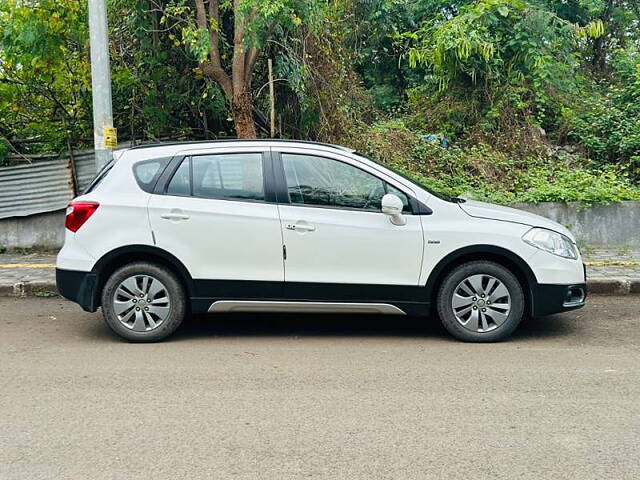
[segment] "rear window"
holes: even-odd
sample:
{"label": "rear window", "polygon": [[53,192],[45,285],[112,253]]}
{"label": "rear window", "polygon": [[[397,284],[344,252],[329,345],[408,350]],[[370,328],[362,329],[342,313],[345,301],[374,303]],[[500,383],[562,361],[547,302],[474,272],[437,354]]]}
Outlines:
{"label": "rear window", "polygon": [[152,192],[158,179],[169,162],[171,158],[167,157],[168,158],[163,158],[147,160],[136,163],[133,167],[134,176],[141,189],[148,193]]}
{"label": "rear window", "polygon": [[168,185],[166,193],[170,195],[191,196],[202,198],[259,201],[264,201],[264,177],[262,167],[262,153],[228,153],[222,154],[203,155],[185,158],[177,170]]}

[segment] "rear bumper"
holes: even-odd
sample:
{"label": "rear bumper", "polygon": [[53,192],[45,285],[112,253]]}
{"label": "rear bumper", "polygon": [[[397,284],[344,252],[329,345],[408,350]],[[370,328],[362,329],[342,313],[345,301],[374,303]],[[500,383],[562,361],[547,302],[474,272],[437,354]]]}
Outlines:
{"label": "rear bumper", "polygon": [[86,311],[94,313],[97,309],[95,298],[95,294],[97,281],[97,275],[91,272],[68,270],[56,268],[56,283],[58,291],[62,296],[77,303]]}
{"label": "rear bumper", "polygon": [[534,288],[532,294],[532,312],[533,316],[542,316],[582,308],[585,304],[587,293],[587,288],[586,283],[579,283],[575,284],[562,285],[550,284],[537,284]]}

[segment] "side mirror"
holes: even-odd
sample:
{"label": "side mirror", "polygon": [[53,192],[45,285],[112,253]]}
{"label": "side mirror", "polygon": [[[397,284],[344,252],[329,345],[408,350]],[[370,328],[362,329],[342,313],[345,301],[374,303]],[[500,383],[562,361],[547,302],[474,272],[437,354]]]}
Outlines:
{"label": "side mirror", "polygon": [[390,220],[394,225],[401,226],[406,224],[406,220],[402,214],[403,206],[402,200],[396,195],[392,194],[385,194],[382,198],[381,204],[381,208],[382,212],[390,217]]}

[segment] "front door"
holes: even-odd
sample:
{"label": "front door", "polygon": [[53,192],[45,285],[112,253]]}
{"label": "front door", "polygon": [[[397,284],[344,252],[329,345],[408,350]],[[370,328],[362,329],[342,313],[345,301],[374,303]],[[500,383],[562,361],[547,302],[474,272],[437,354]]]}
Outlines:
{"label": "front door", "polygon": [[[286,185],[286,202],[279,205],[283,239],[286,249],[285,272],[285,290],[295,297],[325,297],[321,293],[323,288],[332,293],[327,296],[347,298],[339,293],[342,285],[355,292],[349,298],[366,298],[366,286],[374,286],[374,291],[381,291],[376,286],[386,285],[403,286],[418,286],[423,248],[423,236],[420,215],[412,215],[407,195],[396,187],[345,158],[331,157],[327,153],[309,154],[283,150],[277,157],[276,165]],[[381,210],[381,198],[386,193],[395,193],[405,202],[406,225],[395,226]],[[362,286],[359,293],[357,285]]]}

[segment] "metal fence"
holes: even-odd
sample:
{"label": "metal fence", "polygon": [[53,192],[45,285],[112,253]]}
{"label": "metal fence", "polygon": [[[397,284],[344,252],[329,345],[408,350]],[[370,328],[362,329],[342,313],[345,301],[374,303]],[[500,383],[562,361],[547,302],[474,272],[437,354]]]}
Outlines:
{"label": "metal fence", "polygon": [[65,208],[71,199],[84,189],[90,182],[95,175],[96,170],[93,150],[72,152],[72,156],[66,155],[38,155],[23,157],[16,156],[10,159],[23,163],[16,166],[0,167],[0,218],[23,216],[59,210]]}

